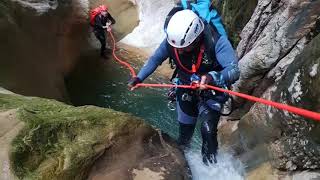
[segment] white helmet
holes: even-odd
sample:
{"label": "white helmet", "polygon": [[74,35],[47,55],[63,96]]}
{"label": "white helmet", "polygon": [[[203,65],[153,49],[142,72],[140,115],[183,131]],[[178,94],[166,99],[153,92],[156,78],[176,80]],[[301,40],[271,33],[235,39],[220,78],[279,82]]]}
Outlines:
{"label": "white helmet", "polygon": [[179,11],[173,15],[168,24],[166,32],[167,34],[167,39],[168,43],[174,47],[179,48],[183,48],[188,46],[200,35],[204,28],[204,25],[201,19],[191,10],[181,10],[183,11]]}

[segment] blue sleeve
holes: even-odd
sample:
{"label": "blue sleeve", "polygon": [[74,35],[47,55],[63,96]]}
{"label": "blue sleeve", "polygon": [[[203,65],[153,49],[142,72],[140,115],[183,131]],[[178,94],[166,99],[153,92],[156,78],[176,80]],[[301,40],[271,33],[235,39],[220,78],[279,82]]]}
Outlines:
{"label": "blue sleeve", "polygon": [[239,79],[240,72],[239,70],[238,63],[238,59],[234,50],[231,44],[228,39],[224,36],[220,36],[220,37],[217,42],[215,48],[216,57],[219,63],[222,66],[223,70],[219,73],[221,73],[228,86],[232,84],[237,80]]}
{"label": "blue sleeve", "polygon": [[169,53],[167,47],[168,45],[166,39],[165,39],[156,50],[153,55],[149,58],[145,64],[139,72],[137,76],[141,81],[145,80],[148,76],[154,72],[158,66],[162,64],[162,62],[168,58],[169,57]]}

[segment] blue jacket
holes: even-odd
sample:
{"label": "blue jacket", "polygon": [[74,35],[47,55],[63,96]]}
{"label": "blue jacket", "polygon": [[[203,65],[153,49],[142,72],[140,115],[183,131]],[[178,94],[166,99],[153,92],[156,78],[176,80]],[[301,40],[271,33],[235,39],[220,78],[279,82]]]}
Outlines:
{"label": "blue jacket", "polygon": [[[215,44],[214,49],[206,51],[213,55],[220,66],[219,70],[228,86],[234,83],[239,77],[238,58],[237,60],[236,54],[231,44],[226,36],[220,36]],[[173,55],[168,50],[173,47],[169,44],[166,39],[165,39],[156,50],[153,55],[149,58],[138,74],[138,78],[142,81],[146,79],[149,75],[153,73],[159,65],[167,59]],[[180,60],[183,61],[183,59]],[[176,67],[179,68],[179,66]]]}

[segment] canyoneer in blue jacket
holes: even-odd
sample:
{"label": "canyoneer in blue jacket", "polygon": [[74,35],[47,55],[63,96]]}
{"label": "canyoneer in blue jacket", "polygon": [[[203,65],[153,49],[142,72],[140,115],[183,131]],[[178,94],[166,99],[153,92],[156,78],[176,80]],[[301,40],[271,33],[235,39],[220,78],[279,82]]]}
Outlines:
{"label": "canyoneer in blue jacket", "polygon": [[217,126],[219,121],[221,108],[228,98],[226,94],[205,89],[203,85],[208,84],[220,87],[228,87],[239,78],[238,60],[234,50],[231,45],[226,36],[221,36],[214,27],[204,23],[193,11],[187,9],[176,12],[169,21],[166,30],[167,37],[160,45],[152,56],[148,60],[136,77],[131,79],[127,85],[131,88],[143,81],[151,74],[155,71],[158,66],[164,61],[169,58],[173,59],[177,68],[176,79],[178,79],[178,83],[188,85],[193,82],[199,82],[203,90],[183,89],[178,88],[176,92],[178,121],[179,121],[179,135],[178,142],[181,147],[188,147],[194,131],[197,119],[201,120],[202,150],[203,160],[205,164],[216,162],[216,156],[218,147],[217,136]]}

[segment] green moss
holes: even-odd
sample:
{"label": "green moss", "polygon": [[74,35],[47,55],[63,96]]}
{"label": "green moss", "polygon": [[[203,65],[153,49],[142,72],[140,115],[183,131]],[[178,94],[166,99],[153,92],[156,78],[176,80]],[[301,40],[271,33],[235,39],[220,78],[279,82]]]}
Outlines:
{"label": "green moss", "polygon": [[238,44],[240,40],[240,34],[242,30],[247,23],[250,19],[252,15],[257,4],[257,0],[236,0],[238,1],[230,0],[226,0],[221,3],[217,3],[217,0],[213,2],[216,5],[222,16],[224,25],[225,25],[228,32],[229,39],[231,40],[234,47],[236,47]]}
{"label": "green moss", "polygon": [[103,148],[99,148],[99,146],[108,144],[108,137],[111,132],[113,137],[118,137],[130,132],[137,127],[143,125],[143,122],[127,114],[114,111],[109,109],[99,108],[91,106],[85,106],[77,108],[53,100],[49,100],[38,98],[30,98],[14,95],[6,95],[0,94],[0,110],[11,109],[18,109],[18,118],[26,123],[25,127],[14,140],[12,144],[11,160],[13,169],[15,173],[19,178],[26,179],[82,179],[86,177],[86,173]]}

